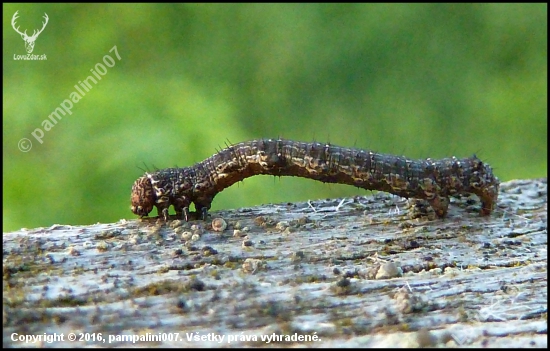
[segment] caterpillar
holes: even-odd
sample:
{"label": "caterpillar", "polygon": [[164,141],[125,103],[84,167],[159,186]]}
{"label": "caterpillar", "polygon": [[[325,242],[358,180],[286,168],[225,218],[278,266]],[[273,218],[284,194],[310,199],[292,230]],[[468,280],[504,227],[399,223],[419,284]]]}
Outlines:
{"label": "caterpillar", "polygon": [[310,143],[288,140],[278,138],[247,141],[232,145],[218,152],[209,158],[190,167],[178,168],[169,168],[147,173],[134,182],[131,195],[131,211],[140,217],[147,216],[156,206],[159,216],[169,219],[168,207],[173,206],[178,217],[190,221],[189,205],[193,202],[199,218],[205,219],[215,196],[229,186],[246,178],[256,175],[291,176],[307,178],[327,183],[336,183],[352,185],[364,189],[388,192],[402,197],[426,200],[439,218],[447,214],[450,196],[458,196],[464,194],[476,194],[481,202],[481,215],[488,215],[493,211],[498,197],[499,181],[488,164],[484,163],[475,156],[460,159],[453,157],[438,160],[426,159],[415,160],[400,156],[385,154],[354,148],[349,148],[315,142]]}

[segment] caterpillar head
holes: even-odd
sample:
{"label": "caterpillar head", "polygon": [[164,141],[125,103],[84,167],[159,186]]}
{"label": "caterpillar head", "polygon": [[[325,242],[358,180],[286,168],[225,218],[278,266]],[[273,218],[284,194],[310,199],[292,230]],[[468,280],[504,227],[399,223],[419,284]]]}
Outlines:
{"label": "caterpillar head", "polygon": [[152,185],[151,179],[146,175],[137,179],[134,183],[132,187],[131,200],[131,209],[133,213],[142,217],[147,215],[151,212],[156,201],[156,197],[155,192]]}

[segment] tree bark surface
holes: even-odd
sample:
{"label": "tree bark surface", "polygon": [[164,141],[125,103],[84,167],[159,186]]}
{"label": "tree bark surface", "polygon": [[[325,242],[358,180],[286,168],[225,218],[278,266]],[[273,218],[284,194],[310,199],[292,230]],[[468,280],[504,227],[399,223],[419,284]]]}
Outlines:
{"label": "tree bark surface", "polygon": [[[452,198],[447,217],[442,219],[410,219],[407,200],[386,193],[348,198],[262,206],[211,212],[208,221],[163,220],[155,218],[123,220],[113,223],[84,226],[54,225],[48,228],[26,229],[3,234],[3,345],[14,347],[114,347],[139,346],[183,347],[254,346],[367,347],[457,346],[480,347],[547,347],[547,182],[545,178],[502,182],[497,207],[489,217],[479,217],[479,200]],[[59,338],[51,343],[46,338],[55,335]],[[142,338],[134,343],[127,338]],[[32,342],[20,341],[27,336]]]}

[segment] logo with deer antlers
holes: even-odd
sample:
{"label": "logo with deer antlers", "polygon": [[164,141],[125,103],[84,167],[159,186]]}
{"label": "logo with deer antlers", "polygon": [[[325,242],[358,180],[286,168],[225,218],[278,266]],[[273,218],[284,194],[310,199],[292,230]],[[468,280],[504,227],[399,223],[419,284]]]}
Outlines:
{"label": "logo with deer antlers", "polygon": [[12,26],[16,32],[20,34],[22,38],[25,42],[25,46],[27,53],[31,54],[34,48],[35,42],[39,34],[43,31],[47,24],[49,19],[46,12],[44,16],[45,22],[43,22],[43,26],[42,29],[38,30],[34,30],[32,35],[30,36],[29,37],[26,33],[26,29],[23,33],[19,31],[19,27],[16,28],[16,23],[15,23],[18,17],[18,11],[16,11],[12,18]]}

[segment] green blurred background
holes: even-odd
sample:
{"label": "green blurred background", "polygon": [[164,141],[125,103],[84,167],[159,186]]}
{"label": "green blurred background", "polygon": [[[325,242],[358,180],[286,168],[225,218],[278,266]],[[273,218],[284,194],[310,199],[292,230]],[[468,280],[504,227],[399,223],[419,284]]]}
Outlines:
{"label": "green blurred background", "polygon": [[[405,155],[415,158],[477,155],[492,165],[500,179],[547,177],[547,4],[459,4],[403,5],[285,4],[267,5],[169,4],[107,5],[85,4],[3,4],[3,231],[56,224],[86,224],[137,218],[128,210],[132,182],[144,173],[142,168],[184,166],[203,160],[228,140],[234,143],[255,138],[279,136],[304,141],[319,141]],[[328,185],[306,179],[253,177],[218,194],[212,210],[262,204],[365,194],[364,190],[342,185]],[[74,85],[88,77],[95,66],[116,45],[121,58],[51,131],[45,131],[42,145],[30,134],[75,90]],[[46,12],[50,23],[38,37],[33,54],[47,54],[47,61],[16,61],[13,56],[26,53],[23,40],[10,26],[14,11],[19,10],[18,26],[29,34],[40,27]],[[31,139],[32,149],[24,154],[17,147],[21,138]]]}

